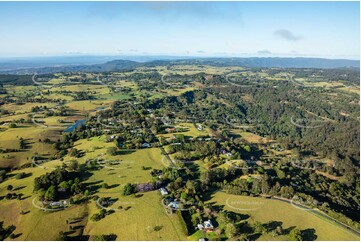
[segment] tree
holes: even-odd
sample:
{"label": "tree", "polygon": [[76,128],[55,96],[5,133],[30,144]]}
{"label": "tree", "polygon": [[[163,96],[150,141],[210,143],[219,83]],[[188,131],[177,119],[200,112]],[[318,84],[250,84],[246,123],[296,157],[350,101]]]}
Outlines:
{"label": "tree", "polygon": [[113,156],[117,155],[117,148],[115,147],[109,147],[107,150],[107,152],[108,154]]}
{"label": "tree", "polygon": [[129,183],[125,185],[123,189],[123,195],[130,195],[136,192],[135,189],[135,185]]}
{"label": "tree", "polygon": [[89,190],[85,190],[84,195],[86,198],[89,194]]}
{"label": "tree", "polygon": [[10,191],[14,188],[13,187],[12,185],[8,185],[7,188],[8,191]]}
{"label": "tree", "polygon": [[26,144],[25,140],[21,137],[20,136],[19,143],[20,149],[26,149]]}
{"label": "tree", "polygon": [[263,223],[261,223],[258,221],[256,221],[253,225],[253,226],[255,233],[262,233],[264,228],[262,224]]}
{"label": "tree", "polygon": [[237,229],[233,223],[228,223],[226,226],[226,227],[225,231],[228,238],[229,239],[234,238],[237,234],[237,232],[238,234]]}
{"label": "tree", "polygon": [[246,145],[242,148],[247,152],[251,152],[251,149],[249,145]]}
{"label": "tree", "polygon": [[64,181],[63,181],[59,184],[59,188],[60,188],[66,191],[68,190],[70,186],[69,186],[68,182]]}
{"label": "tree", "polygon": [[71,160],[70,163],[69,168],[74,171],[76,171],[79,167],[78,161],[74,160]]}
{"label": "tree", "polygon": [[228,215],[227,211],[221,211],[220,213],[219,211],[217,218],[217,222],[219,223],[220,227],[225,228],[223,227],[229,223],[233,223],[232,222]]}
{"label": "tree", "polygon": [[267,180],[264,178],[263,177],[261,184],[261,190],[263,194],[268,194],[270,190],[270,187]]}
{"label": "tree", "polygon": [[193,226],[195,226],[200,223],[201,223],[201,219],[202,221],[200,213],[195,213],[191,215],[191,219]]}
{"label": "tree", "polygon": [[51,185],[46,192],[44,197],[45,197],[46,200],[50,201],[54,201],[56,198],[56,187],[53,185]]}
{"label": "tree", "polygon": [[280,193],[282,197],[285,197],[290,199],[290,197],[291,199],[294,193],[294,189],[292,187],[288,186],[285,186],[281,188]]}
{"label": "tree", "polygon": [[109,188],[109,185],[107,183],[103,183],[102,186],[102,188],[107,189]]}
{"label": "tree", "polygon": [[10,123],[9,126],[9,128],[16,128],[18,126],[14,123]]}
{"label": "tree", "polygon": [[17,179],[21,179],[25,177],[27,175],[23,172],[19,173],[14,177]]}
{"label": "tree", "polygon": [[299,229],[295,228],[291,230],[289,234],[289,240],[294,241],[301,241],[302,239],[301,233]]}
{"label": "tree", "polygon": [[187,195],[185,192],[182,192],[180,197],[181,197],[182,200],[186,200],[188,196]]}
{"label": "tree", "polygon": [[261,191],[260,184],[261,186],[259,179],[253,179],[252,186],[252,193],[257,194],[259,194]]}

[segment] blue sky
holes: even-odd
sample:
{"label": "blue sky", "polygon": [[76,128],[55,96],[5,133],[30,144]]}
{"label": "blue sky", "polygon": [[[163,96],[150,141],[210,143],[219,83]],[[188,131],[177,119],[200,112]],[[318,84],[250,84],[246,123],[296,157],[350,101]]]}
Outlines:
{"label": "blue sky", "polygon": [[298,56],[359,59],[360,47],[360,9],[359,2],[0,2],[0,57],[21,56],[43,56],[88,54],[103,55],[162,55],[217,56]]}

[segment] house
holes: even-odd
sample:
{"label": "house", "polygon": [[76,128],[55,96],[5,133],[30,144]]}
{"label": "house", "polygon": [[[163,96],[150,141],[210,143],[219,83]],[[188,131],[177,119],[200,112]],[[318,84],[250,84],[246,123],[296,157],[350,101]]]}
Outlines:
{"label": "house", "polygon": [[200,238],[199,241],[206,241],[205,238]]}
{"label": "house", "polygon": [[167,192],[166,188],[163,187],[159,189],[162,195],[163,196],[168,195],[168,190]]}
{"label": "house", "polygon": [[66,204],[66,201],[55,201],[57,202],[52,202],[48,205],[53,206],[62,206]]}
{"label": "house", "polygon": [[170,145],[181,145],[183,143],[177,142],[173,143]]}
{"label": "house", "polygon": [[197,227],[199,230],[203,230],[204,228],[203,224],[198,224]]}
{"label": "house", "polygon": [[168,205],[169,208],[175,209],[175,210],[180,208],[180,206],[177,201],[176,198],[175,200],[170,202]]}
{"label": "house", "polygon": [[174,128],[168,128],[168,132],[175,132],[176,130],[176,128],[172,127]]}
{"label": "house", "polygon": [[141,146],[141,148],[148,148],[152,146],[148,143],[143,143]]}
{"label": "house", "polygon": [[167,117],[164,118],[163,116],[161,119],[164,125],[171,125],[172,123],[172,121]]}
{"label": "house", "polygon": [[214,227],[211,221],[212,220],[208,220],[204,222],[204,226],[206,230],[213,230]]}
{"label": "house", "polygon": [[204,130],[203,129],[202,125],[198,125],[197,129],[200,131]]}
{"label": "house", "polygon": [[202,224],[198,224],[197,227],[200,230],[213,231],[214,227],[211,221],[212,220],[208,220],[206,221]]}
{"label": "house", "polygon": [[233,154],[229,152],[227,153],[226,154],[227,157],[231,157],[232,155]]}
{"label": "house", "polygon": [[58,188],[58,191],[61,192],[66,192],[66,188]]}

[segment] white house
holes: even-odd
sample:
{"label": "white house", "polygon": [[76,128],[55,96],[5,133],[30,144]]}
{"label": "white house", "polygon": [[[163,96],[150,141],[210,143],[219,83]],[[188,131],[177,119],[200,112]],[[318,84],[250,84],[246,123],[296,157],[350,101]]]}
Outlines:
{"label": "white house", "polygon": [[161,193],[163,196],[168,195],[168,190],[167,192],[166,188],[163,187],[159,189]]}
{"label": "white house", "polygon": [[148,148],[152,146],[148,143],[144,143],[140,146],[143,148]]}
{"label": "white house", "polygon": [[209,231],[213,230],[214,227],[211,221],[212,220],[208,220],[206,221],[202,224],[198,224],[197,227],[199,230],[205,230]]}
{"label": "white house", "polygon": [[211,221],[212,220],[208,220],[204,222],[204,226],[208,231],[208,229],[212,230],[214,227]]}
{"label": "white house", "polygon": [[180,206],[177,201],[176,198],[175,200],[169,203],[168,206],[170,208],[175,209],[179,209],[180,207]]}
{"label": "white house", "polygon": [[55,201],[57,202],[52,202],[48,205],[53,206],[62,206],[66,204],[66,201]]}

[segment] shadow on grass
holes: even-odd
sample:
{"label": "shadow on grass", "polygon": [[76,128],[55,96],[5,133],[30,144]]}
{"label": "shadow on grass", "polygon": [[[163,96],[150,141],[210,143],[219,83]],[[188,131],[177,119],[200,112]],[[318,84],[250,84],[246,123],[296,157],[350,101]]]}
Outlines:
{"label": "shadow on grass", "polygon": [[13,190],[13,191],[17,191],[22,189],[26,187],[27,186],[20,186],[14,189]]}
{"label": "shadow on grass", "polygon": [[122,155],[131,154],[135,152],[136,150],[122,149],[118,151],[117,154],[118,155]]}

